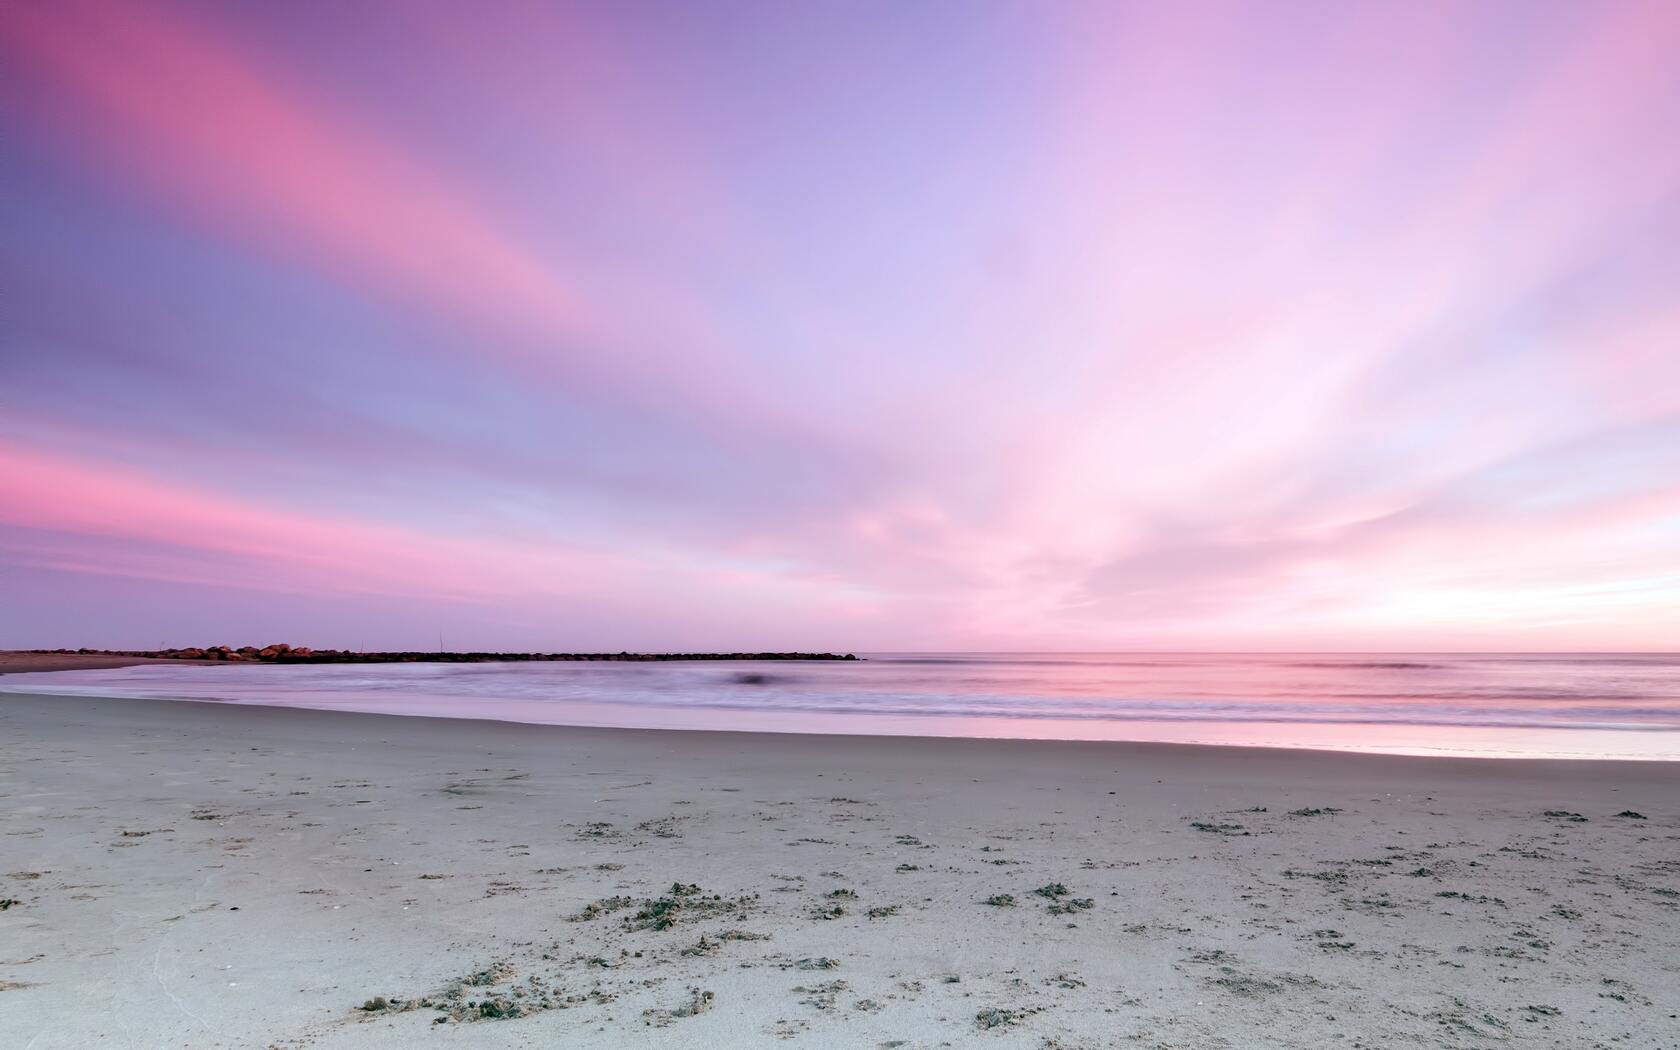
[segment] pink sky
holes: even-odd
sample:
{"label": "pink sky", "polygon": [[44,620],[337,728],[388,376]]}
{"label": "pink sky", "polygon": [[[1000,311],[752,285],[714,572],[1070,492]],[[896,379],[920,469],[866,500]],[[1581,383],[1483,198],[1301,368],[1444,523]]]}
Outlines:
{"label": "pink sky", "polygon": [[578,649],[1680,648],[1680,63],[1680,7],[1670,3],[685,5],[60,3],[0,10],[0,557],[0,647],[290,642],[341,646]]}

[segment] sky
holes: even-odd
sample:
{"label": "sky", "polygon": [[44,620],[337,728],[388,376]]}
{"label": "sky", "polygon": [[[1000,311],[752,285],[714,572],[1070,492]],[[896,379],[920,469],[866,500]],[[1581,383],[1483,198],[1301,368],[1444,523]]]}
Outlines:
{"label": "sky", "polygon": [[1659,2],[1267,3],[389,3],[3,2],[0,25],[0,648],[238,644],[571,650],[1680,649],[1680,4]]}

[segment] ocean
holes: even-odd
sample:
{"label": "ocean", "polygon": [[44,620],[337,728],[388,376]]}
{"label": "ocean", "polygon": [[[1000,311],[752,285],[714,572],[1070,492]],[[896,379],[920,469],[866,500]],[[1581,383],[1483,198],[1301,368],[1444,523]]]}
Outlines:
{"label": "ocean", "polygon": [[160,698],[555,724],[709,730],[1151,741],[1440,755],[1680,760],[1680,654],[1515,654],[870,653],[860,662],[512,663],[216,666],[169,664],[0,677],[0,691]]}

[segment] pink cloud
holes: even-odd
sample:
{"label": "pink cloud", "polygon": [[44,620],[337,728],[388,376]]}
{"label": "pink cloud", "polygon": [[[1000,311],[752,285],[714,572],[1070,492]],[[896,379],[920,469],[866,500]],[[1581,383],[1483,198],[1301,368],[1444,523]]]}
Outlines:
{"label": "pink cloud", "polygon": [[[150,476],[109,464],[87,462],[0,443],[0,523],[39,531],[30,560],[42,565],[189,582],[229,581],[286,590],[424,595],[451,600],[485,601],[512,593],[574,593],[600,581],[600,571],[624,566],[620,559],[559,544],[515,545],[429,535],[415,530],[266,506],[218,493],[214,489]],[[87,561],[90,539],[100,556]]]}
{"label": "pink cloud", "polygon": [[[265,386],[275,410],[220,425],[264,440],[206,451],[193,427],[127,428],[120,376],[92,408],[65,377],[50,411],[23,405],[0,423],[0,511],[39,566],[319,590],[362,588],[479,602],[513,595],[536,623],[566,594],[609,593],[655,617],[823,618],[876,645],[1441,644],[1565,637],[1658,644],[1674,626],[1675,462],[1655,454],[1679,409],[1673,201],[1680,174],[1673,7],[1628,2],[1506,25],[1514,8],[1098,4],[979,16],[934,59],[915,34],[863,32],[832,41],[794,14],[762,38],[688,41],[684,19],[523,7],[480,18],[444,4],[404,30],[427,44],[404,85],[446,76],[519,142],[488,160],[451,119],[403,121],[401,90],[350,75],[328,78],[230,13],[78,1],[7,11],[0,51],[21,72],[9,99],[50,146],[63,140],[110,167],[108,182],[152,223],[174,220],[376,302],[459,352],[422,385],[362,383],[316,401],[303,383]],[[249,364],[208,338],[177,375],[236,405]],[[324,320],[320,331],[359,365],[402,358],[400,340],[368,350]],[[138,309],[111,296],[97,302],[131,338]],[[181,331],[167,315],[135,341],[164,346]],[[66,309],[83,309],[84,283],[69,274]]]}
{"label": "pink cloud", "polygon": [[[514,630],[532,646],[621,644],[627,633],[657,628],[671,647],[729,648],[741,645],[741,630],[788,648],[819,647],[830,616],[852,621],[862,615],[858,587],[732,563],[703,551],[643,545],[633,553],[582,546],[551,537],[502,537],[446,535],[324,512],[306,512],[222,494],[209,478],[198,484],[0,442],[0,527],[6,530],[0,560],[21,567],[277,594],[396,598],[433,610],[471,606],[471,620]],[[480,645],[512,644],[484,636]]]}
{"label": "pink cloud", "polygon": [[[445,303],[476,317],[516,323],[549,337],[576,336],[599,326],[559,260],[531,249],[506,232],[507,220],[487,212],[480,198],[433,165],[418,162],[353,115],[266,68],[263,60],[166,5],[140,7],[111,0],[67,0],[62,5],[12,7],[0,22],[0,37],[14,61],[31,70],[100,133],[89,141],[102,158],[170,193],[177,206],[360,281],[400,294]],[[36,106],[51,115],[50,97],[35,96]]]}

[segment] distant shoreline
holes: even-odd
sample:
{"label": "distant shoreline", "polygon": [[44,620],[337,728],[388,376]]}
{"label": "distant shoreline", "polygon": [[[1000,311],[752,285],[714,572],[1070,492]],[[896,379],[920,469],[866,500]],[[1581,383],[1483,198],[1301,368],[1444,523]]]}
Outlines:
{"label": "distant shoreline", "polygon": [[249,646],[237,647],[221,646],[153,650],[37,649],[0,652],[0,673],[42,672],[64,670],[114,668],[154,661],[213,663],[334,664],[532,662],[795,661],[860,661],[855,654],[791,652],[593,653],[370,651],[319,649],[278,644],[261,647]]}

